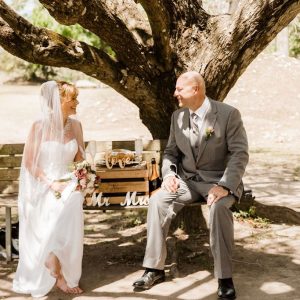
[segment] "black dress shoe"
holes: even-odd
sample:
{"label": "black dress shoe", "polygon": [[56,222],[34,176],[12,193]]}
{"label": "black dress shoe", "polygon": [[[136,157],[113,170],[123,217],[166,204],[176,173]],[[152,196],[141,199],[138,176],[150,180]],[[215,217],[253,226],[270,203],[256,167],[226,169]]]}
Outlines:
{"label": "black dress shoe", "polygon": [[236,294],[232,278],[227,278],[225,279],[218,279],[218,299],[234,299],[236,298]]}
{"label": "black dress shoe", "polygon": [[161,282],[165,281],[165,274],[164,270],[156,270],[152,269],[150,270],[146,269],[146,270],[141,278],[140,278],[133,283],[133,286],[138,289],[148,289],[152,287],[154,285]]}

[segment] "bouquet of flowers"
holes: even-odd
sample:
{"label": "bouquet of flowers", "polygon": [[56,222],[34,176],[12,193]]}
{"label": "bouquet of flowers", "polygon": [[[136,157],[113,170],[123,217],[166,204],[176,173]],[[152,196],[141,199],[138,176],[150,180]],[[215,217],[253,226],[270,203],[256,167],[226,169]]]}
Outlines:
{"label": "bouquet of flowers", "polygon": [[96,186],[99,179],[97,175],[96,176],[96,171],[92,169],[91,165],[85,160],[84,161],[78,162],[74,164],[74,168],[73,173],[77,179],[78,184],[77,189],[78,190],[82,191],[85,197],[88,194],[92,194]]}
{"label": "bouquet of flowers", "polygon": [[[90,164],[85,160],[82,161],[73,163],[71,167],[71,173],[70,173],[66,176],[65,177],[58,180],[60,182],[64,182],[73,181],[75,189],[81,191],[85,197],[88,194],[92,194],[97,185],[99,178],[96,174],[95,170],[93,170]],[[61,198],[62,194],[61,193],[56,191],[55,195],[57,199]]]}

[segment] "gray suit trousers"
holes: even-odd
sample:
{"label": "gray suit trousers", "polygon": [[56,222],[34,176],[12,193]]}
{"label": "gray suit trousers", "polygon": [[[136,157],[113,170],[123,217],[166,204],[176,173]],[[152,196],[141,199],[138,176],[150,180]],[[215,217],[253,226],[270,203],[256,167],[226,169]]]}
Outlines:
{"label": "gray suit trousers", "polygon": [[[156,192],[150,199],[147,218],[147,243],[143,266],[146,268],[151,268],[163,270],[167,254],[166,245],[166,239],[171,221],[185,204],[195,202],[201,197],[206,198],[209,190],[214,185],[203,182],[198,182],[190,180],[186,182],[180,179],[180,186],[176,193],[169,193],[163,188]],[[233,218],[230,208],[235,201],[234,196],[230,195],[221,199],[210,207],[209,221],[210,241],[210,245],[214,260],[214,274],[216,278],[228,278],[232,277],[232,249],[234,240],[233,229]]]}

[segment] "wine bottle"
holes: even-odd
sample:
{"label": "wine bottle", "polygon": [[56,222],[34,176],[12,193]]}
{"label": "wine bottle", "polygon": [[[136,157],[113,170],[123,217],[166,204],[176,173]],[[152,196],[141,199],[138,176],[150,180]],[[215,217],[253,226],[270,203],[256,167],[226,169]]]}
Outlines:
{"label": "wine bottle", "polygon": [[159,177],[157,169],[157,164],[155,158],[152,158],[151,160],[152,170],[151,177],[150,175],[149,182],[149,188],[150,196],[155,192],[161,187],[161,183],[162,183],[160,178]]}

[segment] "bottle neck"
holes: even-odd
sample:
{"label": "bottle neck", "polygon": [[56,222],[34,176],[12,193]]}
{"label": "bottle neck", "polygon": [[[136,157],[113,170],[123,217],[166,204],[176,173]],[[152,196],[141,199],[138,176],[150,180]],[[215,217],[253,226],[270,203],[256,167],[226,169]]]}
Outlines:
{"label": "bottle neck", "polygon": [[155,178],[159,177],[158,174],[157,170],[157,166],[156,163],[152,163],[152,170],[151,179],[155,179]]}

